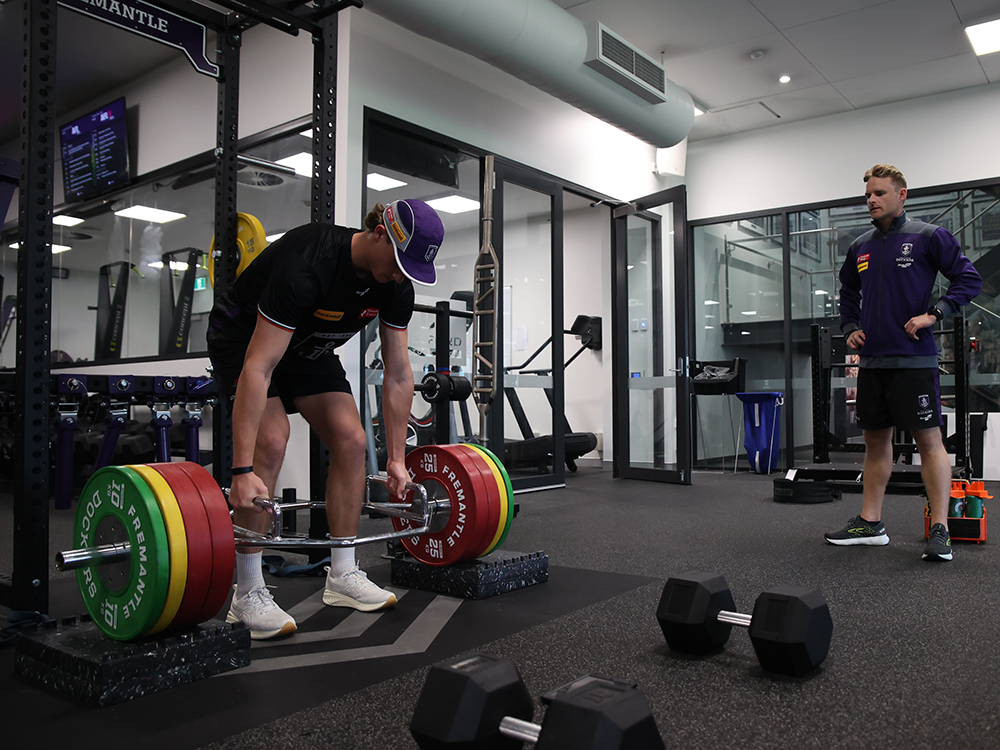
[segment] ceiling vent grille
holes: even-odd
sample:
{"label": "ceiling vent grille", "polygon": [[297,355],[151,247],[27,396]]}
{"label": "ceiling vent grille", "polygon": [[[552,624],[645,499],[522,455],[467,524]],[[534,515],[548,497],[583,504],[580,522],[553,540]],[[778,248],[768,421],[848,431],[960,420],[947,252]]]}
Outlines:
{"label": "ceiling vent grille", "polygon": [[603,25],[597,22],[588,35],[588,52],[585,64],[652,104],[657,104],[666,100],[666,78],[664,68]]}

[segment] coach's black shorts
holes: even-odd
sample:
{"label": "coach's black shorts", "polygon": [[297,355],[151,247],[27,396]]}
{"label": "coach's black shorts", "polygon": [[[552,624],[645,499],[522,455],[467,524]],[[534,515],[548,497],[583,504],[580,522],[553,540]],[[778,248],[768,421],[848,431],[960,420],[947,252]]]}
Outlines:
{"label": "coach's black shorts", "polygon": [[937,368],[903,369],[859,368],[856,415],[859,427],[868,430],[882,430],[893,426],[910,432],[942,425],[940,406],[940,388]]}
{"label": "coach's black shorts", "polygon": [[[338,355],[329,355],[313,360],[306,359],[293,354],[286,354],[278,364],[273,372],[267,396],[280,398],[287,414],[298,413],[293,401],[299,397],[331,392],[353,393]],[[216,382],[230,408],[235,397],[237,382],[243,367],[245,347],[228,347],[218,344],[209,347]]]}

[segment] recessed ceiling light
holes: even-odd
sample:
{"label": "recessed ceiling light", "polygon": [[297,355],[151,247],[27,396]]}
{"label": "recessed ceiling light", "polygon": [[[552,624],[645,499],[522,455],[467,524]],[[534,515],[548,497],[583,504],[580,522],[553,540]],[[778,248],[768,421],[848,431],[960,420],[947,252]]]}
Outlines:
{"label": "recessed ceiling light", "polygon": [[313,159],[310,153],[301,152],[296,154],[276,161],[277,164],[290,167],[294,169],[298,175],[312,177],[312,169]]}
{"label": "recessed ceiling light", "polygon": [[813,293],[818,296],[828,296],[828,292],[824,290],[817,290]]}
{"label": "recessed ceiling light", "polygon": [[790,76],[786,74],[787,75],[782,75],[779,79],[780,84],[781,83],[787,83],[791,81],[791,77]]}
{"label": "recessed ceiling light", "polygon": [[268,243],[271,243],[282,237],[286,232],[276,233],[271,235],[267,235],[265,238]]}
{"label": "recessed ceiling light", "polygon": [[480,209],[480,204],[478,201],[466,198],[457,195],[454,195],[427,201],[427,204],[436,210],[451,214],[459,214]]}
{"label": "recessed ceiling light", "polygon": [[155,208],[141,205],[134,205],[134,206],[114,212],[116,216],[145,221],[152,223],[167,223],[181,218],[185,218],[185,214]]}
{"label": "recessed ceiling light", "polygon": [[[69,246],[56,244],[51,244],[51,250],[52,254],[62,253],[73,249]],[[13,243],[8,246],[12,249],[19,249],[19,243]]]}
{"label": "recessed ceiling light", "polygon": [[1000,51],[1000,19],[999,19],[970,26],[965,29],[977,56],[982,56]]}
{"label": "recessed ceiling light", "polygon": [[53,217],[52,224],[67,227],[75,226],[84,222],[84,219],[65,215],[58,215]]}
{"label": "recessed ceiling light", "polygon": [[366,180],[366,186],[370,189],[378,191],[382,191],[407,185],[407,183],[376,172],[372,172],[367,175]]}
{"label": "recessed ceiling light", "polygon": [[302,131],[300,131],[300,135],[307,137],[311,139],[313,136],[313,129],[309,129]]}
{"label": "recessed ceiling light", "polygon": [[[169,264],[171,270],[176,271],[186,271],[188,268],[188,263],[183,261],[170,261]],[[156,269],[163,269],[163,261],[154,261],[147,263],[148,267]]]}
{"label": "recessed ceiling light", "polygon": [[704,110],[700,109],[698,106],[694,106],[694,115],[695,117],[699,116],[704,115]]}

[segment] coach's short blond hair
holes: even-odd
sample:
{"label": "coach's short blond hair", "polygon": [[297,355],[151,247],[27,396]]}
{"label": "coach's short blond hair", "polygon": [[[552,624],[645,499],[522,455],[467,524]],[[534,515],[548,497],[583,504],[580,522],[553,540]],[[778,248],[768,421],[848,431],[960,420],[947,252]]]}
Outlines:
{"label": "coach's short blond hair", "polygon": [[882,178],[888,178],[892,180],[897,190],[903,188],[907,188],[907,183],[905,178],[900,170],[892,165],[884,164],[878,164],[867,170],[863,179],[866,184],[871,177]]}

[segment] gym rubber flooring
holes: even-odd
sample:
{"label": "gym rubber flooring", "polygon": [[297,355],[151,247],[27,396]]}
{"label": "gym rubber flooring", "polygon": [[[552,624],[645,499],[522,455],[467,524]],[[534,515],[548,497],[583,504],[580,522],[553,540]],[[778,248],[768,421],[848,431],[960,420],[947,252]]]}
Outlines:
{"label": "gym rubber flooring", "polygon": [[[888,496],[883,517],[892,543],[886,547],[840,548],[824,543],[822,532],[840,527],[861,508],[859,494],[816,506],[773,503],[771,478],[743,473],[696,473],[691,487],[612,479],[610,471],[583,466],[564,489],[518,496],[521,509],[505,548],[549,553],[550,582],[482,601],[463,601],[407,590],[393,611],[365,616],[313,606],[323,578],[270,578],[278,602],[307,614],[297,635],[274,645],[254,644],[250,667],[105,708],[87,707],[34,688],[13,674],[13,648],[0,649],[0,701],[5,749],[69,742],[81,747],[142,743],[143,750],[197,748],[416,748],[407,727],[429,663],[476,648],[515,661],[534,697],[589,672],[633,680],[647,696],[667,747],[810,748],[996,748],[1000,743],[1000,619],[996,615],[1000,542],[955,543],[955,559],[947,564],[923,562],[923,499],[912,496]],[[669,653],[654,615],[666,576],[694,569],[724,574],[740,611],[750,611],[758,592],[779,583],[819,586],[828,599],[835,627],[828,660],[807,677],[793,678],[762,673],[745,630],[737,627],[723,652],[703,658]],[[52,583],[52,614],[74,614],[79,601],[72,579],[61,573]],[[372,546],[360,556],[377,581],[386,583],[389,569]],[[451,611],[442,626],[419,616],[430,611]]]}

